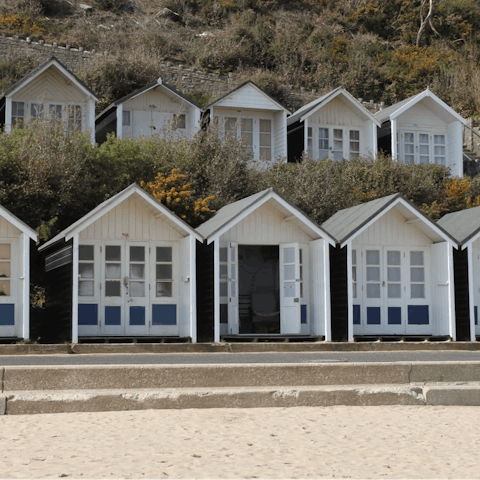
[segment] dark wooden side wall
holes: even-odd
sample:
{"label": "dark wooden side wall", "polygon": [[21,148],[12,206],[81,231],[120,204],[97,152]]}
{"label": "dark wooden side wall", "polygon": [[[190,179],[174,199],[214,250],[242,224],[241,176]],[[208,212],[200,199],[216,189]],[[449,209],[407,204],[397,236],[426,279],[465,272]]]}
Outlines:
{"label": "dark wooden side wall", "polygon": [[[45,273],[45,298],[46,298],[44,319],[42,331],[43,331],[42,343],[61,343],[65,341],[71,341],[72,337],[72,308],[73,264],[72,262]],[[51,254],[60,249],[72,244],[73,240],[68,242],[57,244],[48,249],[44,252],[44,256]]]}
{"label": "dark wooden side wall", "polygon": [[348,341],[348,295],[347,272],[347,246],[342,249],[330,246],[330,279],[331,303],[332,341]]}
{"label": "dark wooden side wall", "polygon": [[457,341],[470,341],[470,327],[469,304],[468,264],[468,250],[466,249],[462,251],[453,249],[454,269],[455,299],[456,331],[456,337]]}
{"label": "dark wooden side wall", "polygon": [[288,127],[287,135],[288,155],[288,162],[291,163],[297,162],[301,159],[302,153],[304,149],[304,124],[298,121]]}
{"label": "dark wooden side wall", "polygon": [[197,297],[197,342],[214,342],[214,244],[207,245],[196,242],[196,256],[197,260],[196,271]]}

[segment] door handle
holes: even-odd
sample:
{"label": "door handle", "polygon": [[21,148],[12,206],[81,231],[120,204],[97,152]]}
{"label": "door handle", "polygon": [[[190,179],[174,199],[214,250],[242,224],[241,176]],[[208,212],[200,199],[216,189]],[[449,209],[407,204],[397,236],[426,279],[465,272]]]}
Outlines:
{"label": "door handle", "polygon": [[127,287],[128,287],[129,278],[130,277],[126,276],[124,278],[124,286]]}

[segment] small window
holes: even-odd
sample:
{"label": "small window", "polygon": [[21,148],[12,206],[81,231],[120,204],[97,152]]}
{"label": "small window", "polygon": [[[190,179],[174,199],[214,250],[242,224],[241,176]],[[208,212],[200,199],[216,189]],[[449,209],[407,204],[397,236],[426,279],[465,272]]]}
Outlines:
{"label": "small window", "polygon": [[11,245],[6,243],[4,244],[0,244],[0,296],[10,296],[11,294]]}
{"label": "small window", "polygon": [[308,127],[307,130],[307,154],[310,159],[313,159],[313,131],[312,127]]}
{"label": "small window", "polygon": [[327,128],[319,128],[319,137],[318,141],[319,155],[319,159],[321,159],[328,158],[329,154],[329,129]]}
{"label": "small window", "polygon": [[131,126],[131,112],[129,111],[123,111],[122,114],[122,125],[125,126]]}
{"label": "small window", "polygon": [[82,110],[81,106],[77,105],[68,105],[68,131],[81,131],[82,127]]}
{"label": "small window", "polygon": [[94,245],[79,245],[79,283],[78,292],[79,296],[94,296]]}
{"label": "small window", "polygon": [[31,103],[30,106],[30,117],[33,119],[42,119],[44,116],[44,105],[39,103]]}
{"label": "small window", "polygon": [[264,161],[268,161],[272,160],[272,129],[271,120],[267,119],[260,119],[260,159]]}
{"label": "small window", "polygon": [[253,151],[253,119],[245,118],[241,118],[241,138],[247,150],[250,155]]}
{"label": "small window", "polygon": [[445,135],[434,135],[434,163],[441,165],[446,165],[446,148]]}
{"label": "small window", "polygon": [[356,250],[352,250],[352,294],[353,298],[357,298],[357,273],[356,254]]}
{"label": "small window", "polygon": [[173,121],[174,130],[175,129],[185,129],[186,127],[186,115],[184,114],[174,114]]}
{"label": "small window", "polygon": [[156,297],[173,297],[173,270],[172,247],[156,247]]}
{"label": "small window", "polygon": [[349,145],[350,151],[350,155],[349,153],[350,160],[353,160],[359,157],[360,153],[360,131],[356,130],[350,130],[349,134],[350,140]]}
{"label": "small window", "polygon": [[225,120],[225,126],[224,124],[225,130],[225,134],[226,136],[230,135],[236,138],[237,134],[237,118],[227,117]]}
{"label": "small window", "polygon": [[12,125],[15,125],[19,128],[23,128],[24,124],[25,114],[24,108],[25,106],[24,102],[20,102],[12,101]]}
{"label": "small window", "polygon": [[62,119],[62,105],[58,104],[50,104],[49,107],[49,119],[53,121]]}

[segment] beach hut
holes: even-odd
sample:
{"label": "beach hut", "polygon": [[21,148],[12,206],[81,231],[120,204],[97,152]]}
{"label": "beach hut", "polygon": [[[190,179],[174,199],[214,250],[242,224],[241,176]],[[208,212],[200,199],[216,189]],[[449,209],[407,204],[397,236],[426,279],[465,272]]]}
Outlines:
{"label": "beach hut", "polygon": [[467,121],[457,113],[432,92],[428,89],[422,92],[381,110],[374,115],[381,124],[378,133],[378,148],[391,156],[396,160],[409,164],[427,164],[432,163],[446,166],[450,168],[452,176],[463,177],[463,144],[462,127]]}
{"label": "beach hut", "polygon": [[138,186],[134,184],[100,205],[41,247],[45,255],[45,266],[47,282],[47,307],[58,323],[59,336],[69,336],[75,344],[79,339],[126,337],[134,338],[169,337],[190,338],[192,342],[196,342],[196,271],[195,267],[196,241],[203,242],[203,237],[173,213]]}
{"label": "beach hut", "polygon": [[98,115],[95,121],[97,143],[103,143],[108,133],[114,132],[117,138],[132,138],[149,137],[154,135],[162,137],[171,133],[187,138],[192,138],[200,127],[201,107],[195,102],[165,83],[159,79],[132,93],[114,102]]}
{"label": "beach hut", "polygon": [[254,160],[258,162],[260,168],[265,167],[280,159],[287,159],[287,142],[286,127],[288,110],[252,82],[248,81],[205,107],[210,119],[220,130],[225,135],[230,135],[243,140],[246,147],[252,154]]}
{"label": "beach hut", "polygon": [[214,322],[214,340],[218,342],[221,338],[272,337],[281,335],[293,338],[300,336],[330,338],[329,265],[329,245],[335,245],[334,239],[301,211],[271,188],[221,208],[212,218],[196,229],[206,240],[205,252],[201,255],[213,266],[213,280],[199,285],[199,297],[210,299]]}
{"label": "beach hut", "polygon": [[29,321],[30,293],[30,241],[36,242],[38,237],[36,232],[0,205],[0,339],[29,339],[30,326]]}
{"label": "beach hut", "polygon": [[339,242],[332,260],[332,294],[338,295],[332,310],[332,327],[335,339],[347,338],[351,341],[357,336],[415,336],[456,338],[455,323],[453,262],[453,247],[457,247],[456,240],[400,194],[395,194],[339,211],[321,226]]}
{"label": "beach hut", "polygon": [[95,104],[98,99],[92,91],[86,86],[58,60],[53,56],[4,92],[0,100],[0,124],[4,126],[5,132],[9,133],[14,125],[22,129],[27,121],[44,118],[63,122],[66,131],[79,131],[89,133],[91,144],[95,145]]}
{"label": "beach hut", "polygon": [[375,157],[377,153],[377,129],[380,125],[379,121],[358,101],[354,98],[341,86],[302,107],[287,119],[288,149],[288,158],[289,162],[297,161],[305,151],[312,160],[320,160],[328,158],[336,161],[344,159],[352,160],[361,156]]}
{"label": "beach hut", "polygon": [[458,336],[463,340],[474,340],[480,336],[479,309],[480,305],[480,206],[445,215],[437,223],[458,240],[459,249],[454,251],[455,285],[457,328]]}

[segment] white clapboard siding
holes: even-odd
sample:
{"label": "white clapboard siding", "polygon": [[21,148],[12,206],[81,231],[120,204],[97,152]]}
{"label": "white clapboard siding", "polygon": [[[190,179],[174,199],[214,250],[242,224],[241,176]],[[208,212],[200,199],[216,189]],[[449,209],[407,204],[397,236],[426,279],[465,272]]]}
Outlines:
{"label": "white clapboard siding", "polygon": [[280,110],[281,108],[266,95],[253,86],[251,85],[246,85],[242,88],[234,91],[216,103],[215,104],[215,112],[218,107],[224,107],[246,109]]}
{"label": "white clapboard siding", "polygon": [[391,209],[357,237],[353,241],[353,246],[362,245],[383,245],[400,246],[404,245],[413,246],[427,246],[432,244],[432,240],[415,227],[415,223],[407,224],[405,217],[395,210]]}
{"label": "white clapboard siding", "polygon": [[312,239],[297,227],[293,221],[284,221],[284,216],[274,207],[267,203],[257,209],[243,220],[234,226],[221,237],[221,241],[234,241],[240,244],[277,245],[280,243],[309,243]]}
{"label": "white clapboard siding", "polygon": [[447,257],[449,245],[445,242],[431,245],[431,265],[429,282],[431,286],[430,318],[430,322],[433,328],[433,335],[449,335],[449,314],[450,308],[448,287],[449,281],[448,264]]}
{"label": "white clapboard siding", "polygon": [[363,128],[365,119],[358,116],[354,108],[339,96],[329,102],[316,112],[309,116],[309,126],[320,125],[350,126],[354,126],[359,128]]}
{"label": "white clapboard siding", "polygon": [[86,101],[89,97],[85,94],[62,73],[60,73],[56,67],[50,67],[39,76],[35,78],[18,91],[13,98],[13,100],[19,99],[25,101],[46,101],[71,102],[73,103]]}
{"label": "white clapboard siding", "polygon": [[190,237],[186,237],[179,243],[179,251],[178,255],[179,259],[179,291],[177,315],[177,323],[179,327],[179,332],[177,333],[181,336],[191,336],[191,323],[190,312],[192,299],[190,292],[190,282],[194,280],[190,278]]}
{"label": "white clapboard siding", "polygon": [[447,147],[447,166],[450,167],[452,177],[453,176],[463,176],[463,137],[462,126],[460,122],[456,121],[451,123],[447,127],[447,135],[446,139]]}
{"label": "white clapboard siding", "polygon": [[287,157],[287,129],[286,112],[280,111],[274,115],[273,127],[274,131],[274,136],[272,148],[274,149],[273,154],[274,159],[278,157]]}
{"label": "white clapboard siding", "polygon": [[324,257],[325,239],[318,239],[309,243],[309,260],[310,282],[310,317],[307,321],[311,328],[311,333],[315,335],[326,335],[325,314],[325,306],[326,296],[324,268],[325,264]]}
{"label": "white clapboard siding", "polygon": [[21,234],[20,230],[13,225],[2,217],[0,217],[0,238],[5,238],[3,239],[12,238],[19,238],[20,234]]}
{"label": "white clapboard siding", "polygon": [[[132,196],[110,211],[80,233],[80,240],[117,240],[142,241],[178,241],[184,237],[165,222],[162,217],[155,218],[155,212],[143,200],[138,197]],[[125,234],[129,234],[127,238]]]}
{"label": "white clapboard siding", "polygon": [[445,129],[446,125],[444,121],[436,115],[426,106],[422,102],[418,102],[397,118],[397,129],[400,130],[406,128],[415,128],[416,130],[427,129],[427,130],[434,129]]}
{"label": "white clapboard siding", "polygon": [[124,102],[123,107],[124,110],[136,110],[149,111],[152,109],[151,105],[155,105],[154,110],[173,114],[182,113],[187,113],[192,108],[191,105],[177,97],[175,100],[171,99],[159,88],[155,88],[147,91]]}

